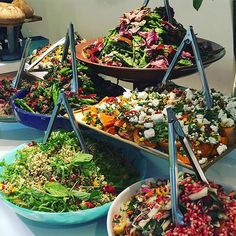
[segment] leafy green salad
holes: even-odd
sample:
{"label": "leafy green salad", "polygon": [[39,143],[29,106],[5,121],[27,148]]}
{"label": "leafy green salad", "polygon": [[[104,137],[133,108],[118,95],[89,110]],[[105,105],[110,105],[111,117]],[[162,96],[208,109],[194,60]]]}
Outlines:
{"label": "leafy green salad", "polygon": [[[113,66],[141,68],[150,68],[167,69],[177,49],[185,35],[186,31],[183,26],[174,19],[174,12],[171,7],[171,14],[173,18],[172,24],[168,21],[166,11],[164,7],[156,8],[152,10],[146,7],[142,7],[123,14],[120,18],[119,25],[110,31],[108,35],[101,41],[96,41],[92,44],[84,48],[84,55],[92,62]],[[186,49],[182,54],[177,64],[181,66],[188,66],[193,64],[193,58],[191,50]]]}
{"label": "leafy green salad", "polygon": [[[114,84],[109,81],[105,80],[100,77],[96,75],[86,66],[80,63],[77,63],[78,82],[78,92],[74,92],[70,91],[70,88],[72,80],[72,67],[71,63],[62,63],[51,67],[47,75],[45,75],[44,80],[39,81],[35,81],[29,88],[29,90],[25,97],[21,98],[16,98],[14,102],[17,106],[24,110],[32,113],[47,114],[51,114],[54,108],[58,98],[60,90],[64,90],[67,98],[72,109],[80,109],[85,106],[95,104],[105,96],[118,95],[122,94],[124,90],[123,88]],[[60,110],[60,114],[64,114],[64,110]]]}
{"label": "leafy green salad", "polygon": [[88,139],[86,141],[90,154],[82,153],[75,136],[74,132],[58,131],[53,133],[46,144],[33,142],[24,147],[16,152],[16,158],[14,163],[8,164],[4,159],[0,164],[0,191],[8,201],[19,206],[37,211],[50,212],[63,212],[83,210],[96,207],[113,201],[117,194],[125,188],[140,179],[137,171],[125,158],[120,151],[111,147],[107,148],[103,143],[94,142],[94,140]]}

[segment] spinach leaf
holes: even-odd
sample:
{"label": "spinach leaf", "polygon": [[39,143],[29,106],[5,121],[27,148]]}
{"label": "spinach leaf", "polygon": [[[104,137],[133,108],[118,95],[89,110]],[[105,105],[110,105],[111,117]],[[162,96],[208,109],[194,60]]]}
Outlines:
{"label": "spinach leaf", "polygon": [[70,193],[67,188],[60,184],[61,183],[55,182],[47,182],[46,184],[45,182],[44,188],[48,193],[55,197],[65,197],[70,196]]}
{"label": "spinach leaf", "polygon": [[86,201],[90,199],[91,194],[86,192],[76,190],[72,190],[71,193],[72,193],[74,197],[78,198],[78,199]]}
{"label": "spinach leaf", "polygon": [[93,160],[93,155],[85,153],[77,153],[72,159],[72,164],[79,165],[85,163],[91,162],[92,158]]}
{"label": "spinach leaf", "polygon": [[91,192],[93,193],[90,194],[90,200],[100,200],[102,197],[102,192],[99,190],[95,190]]}

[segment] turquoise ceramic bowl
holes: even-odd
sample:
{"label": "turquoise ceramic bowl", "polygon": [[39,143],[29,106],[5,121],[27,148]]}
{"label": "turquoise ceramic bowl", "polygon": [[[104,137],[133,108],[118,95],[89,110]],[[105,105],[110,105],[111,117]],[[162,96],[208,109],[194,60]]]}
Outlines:
{"label": "turquoise ceramic bowl", "polygon": [[[6,200],[3,193],[2,194],[0,190],[0,199],[8,206],[18,214],[28,219],[39,222],[48,224],[61,225],[80,224],[89,222],[97,219],[101,217],[106,215],[110,207],[111,203],[104,204],[103,206],[97,207],[90,209],[72,212],[54,213],[35,211],[28,209],[20,207]],[[131,161],[138,170],[140,174],[141,179],[145,178],[147,166],[144,158],[137,158],[138,161]],[[4,155],[2,159],[5,159],[6,163],[13,163],[16,158],[16,151],[20,149],[26,145],[23,144]],[[0,167],[0,175],[3,171],[5,167]]]}

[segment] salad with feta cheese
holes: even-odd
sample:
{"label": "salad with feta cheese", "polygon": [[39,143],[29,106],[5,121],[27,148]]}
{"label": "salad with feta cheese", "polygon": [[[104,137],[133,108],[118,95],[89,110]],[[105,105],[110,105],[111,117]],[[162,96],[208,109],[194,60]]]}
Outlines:
{"label": "salad with feta cheese", "polygon": [[[107,36],[102,40],[98,40],[88,46],[84,47],[83,52],[84,57],[89,59],[92,62],[112,66],[138,68],[149,68],[164,69],[168,68],[171,61],[176,52],[177,49],[185,35],[186,31],[183,26],[174,19],[174,12],[171,7],[171,13],[173,18],[173,22],[172,24],[168,22],[165,8],[163,7],[156,8],[152,10],[146,7],[142,7],[123,14],[117,27],[111,30]],[[195,62],[191,48],[186,47],[178,61],[178,66],[191,66]],[[201,52],[203,57],[207,55],[205,47]]]}
{"label": "salad with feta cheese", "polygon": [[[236,99],[224,95],[219,92],[212,90],[212,94],[214,103],[212,109],[206,109],[204,104],[203,93],[192,89],[184,89],[172,88],[161,93],[153,91],[130,91],[124,92],[122,96],[105,98],[97,104],[87,109],[83,110],[83,116],[82,121],[101,130],[105,131],[111,134],[118,135],[122,138],[132,141],[142,146],[146,146],[168,152],[168,128],[166,108],[171,107],[174,111],[183,129],[200,164],[203,164],[212,158],[220,155],[226,151],[228,147],[236,144],[235,122],[236,120]],[[185,154],[183,149],[179,142],[176,143],[179,160],[188,165],[191,165]]]}
{"label": "salad with feta cheese", "polygon": [[14,162],[9,164],[5,161],[0,162],[0,194],[8,201],[21,207],[44,212],[63,212],[83,210],[96,207],[113,201],[117,194],[125,188],[139,179],[139,174],[135,167],[127,161],[127,160],[119,150],[87,138],[86,144],[89,150],[89,154],[82,153],[77,140],[73,132],[58,131],[53,133],[46,144],[32,142],[22,148],[16,152],[16,158]]}
{"label": "salad with feta cheese", "polygon": [[171,214],[171,205],[170,184],[169,180],[164,180],[158,179],[152,182],[148,181],[144,182],[140,188],[128,201],[122,203],[118,212],[113,217],[112,227],[115,236],[176,236],[174,235],[182,236],[218,236],[223,235],[232,236],[236,235],[236,196],[234,192],[227,194],[221,186],[211,182],[209,186],[197,180],[195,176],[186,173],[179,175],[178,181],[180,194],[179,195],[179,207],[184,216],[184,226],[176,226],[172,223]]}

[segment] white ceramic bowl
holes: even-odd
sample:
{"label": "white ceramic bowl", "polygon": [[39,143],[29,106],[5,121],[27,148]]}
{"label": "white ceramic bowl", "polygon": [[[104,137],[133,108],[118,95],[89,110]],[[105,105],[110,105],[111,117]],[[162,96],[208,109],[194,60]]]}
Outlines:
{"label": "white ceramic bowl", "polygon": [[115,236],[115,234],[113,232],[112,223],[114,214],[118,214],[120,210],[120,205],[121,207],[122,203],[127,202],[137,191],[141,186],[144,183],[148,181],[150,182],[154,182],[156,181],[154,180],[158,178],[148,178],[149,179],[142,180],[138,182],[134,183],[134,184],[127,188],[118,195],[111,205],[108,212],[107,219],[107,227],[108,235],[111,236]]}
{"label": "white ceramic bowl", "polygon": [[[127,188],[118,195],[111,205],[108,212],[107,219],[107,227],[108,235],[111,236],[115,236],[115,234],[113,232],[112,221],[113,223],[113,217],[115,214],[119,214],[121,205],[126,202],[133,196],[135,195],[137,191],[141,188],[142,184],[146,183],[147,182],[154,182],[158,179],[168,179],[168,177],[167,176],[163,176],[161,177],[149,178],[135,183],[129,187]],[[222,183],[218,183],[217,181],[217,184],[221,185],[225,188],[223,189],[228,192],[236,189],[236,186],[233,186]]]}

